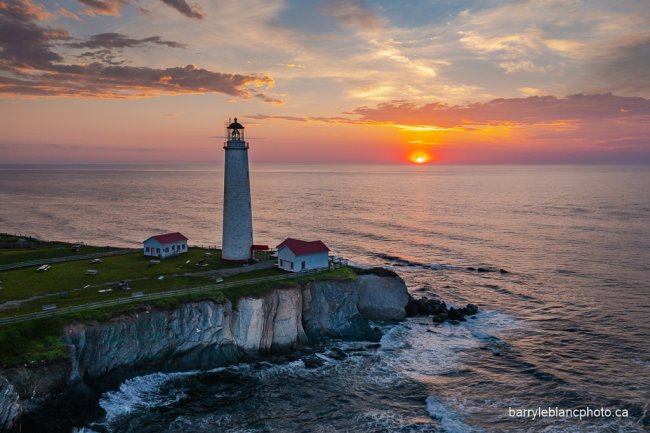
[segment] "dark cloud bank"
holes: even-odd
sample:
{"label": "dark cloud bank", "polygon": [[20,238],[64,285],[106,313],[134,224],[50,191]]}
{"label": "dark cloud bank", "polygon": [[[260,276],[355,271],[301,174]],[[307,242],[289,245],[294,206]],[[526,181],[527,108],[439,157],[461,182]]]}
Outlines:
{"label": "dark cloud bank", "polygon": [[[84,40],[73,40],[66,29],[46,27],[39,22],[49,16],[46,10],[28,0],[0,0],[0,93],[20,95],[105,97],[135,97],[165,94],[200,93],[221,93],[243,98],[256,97],[268,102],[279,102],[255,87],[270,86],[274,81],[266,75],[220,73],[189,65],[181,67],[155,68],[140,66],[125,66],[113,60],[113,50],[138,47],[146,45],[160,45],[172,48],[184,48],[183,44],[153,36],[142,39],[134,39],[118,33],[105,33],[92,36]],[[82,49],[101,49],[97,51],[88,51],[80,55],[98,60],[88,64],[71,64],[56,50],[57,46]],[[96,10],[111,12],[123,1],[93,0],[82,0],[84,4]]]}
{"label": "dark cloud bank", "polygon": [[[94,13],[101,15],[105,15],[116,16],[120,15],[122,7],[130,3],[130,0],[78,0],[79,3],[86,7]],[[198,6],[191,6],[184,0],[160,0],[165,4],[175,9],[180,13],[189,18],[200,19],[204,18],[203,14]]]}

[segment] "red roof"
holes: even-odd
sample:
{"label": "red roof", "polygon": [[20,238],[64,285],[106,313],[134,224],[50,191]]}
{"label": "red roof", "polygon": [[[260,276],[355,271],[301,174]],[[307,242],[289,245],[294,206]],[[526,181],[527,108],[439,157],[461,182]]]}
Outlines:
{"label": "red roof", "polygon": [[295,255],[305,255],[310,254],[330,251],[328,247],[320,240],[314,241],[309,242],[290,238],[288,238],[276,247],[279,249],[285,246],[289,248]]}
{"label": "red roof", "polygon": [[161,244],[168,244],[183,241],[189,240],[185,236],[178,232],[173,233],[163,234],[150,237],[145,242],[153,238],[157,240]]}
{"label": "red roof", "polygon": [[266,251],[270,249],[268,245],[257,244],[253,244],[251,247],[251,250],[256,251]]}

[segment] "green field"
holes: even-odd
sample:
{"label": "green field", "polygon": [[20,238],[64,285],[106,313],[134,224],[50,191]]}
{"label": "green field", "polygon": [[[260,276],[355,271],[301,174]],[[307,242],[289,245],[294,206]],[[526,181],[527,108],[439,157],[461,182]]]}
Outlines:
{"label": "green field", "polygon": [[[148,258],[139,253],[135,253],[101,258],[102,263],[95,264],[89,259],[52,264],[48,272],[36,272],[37,266],[0,272],[0,305],[8,301],[25,300],[34,297],[40,298],[21,303],[19,307],[0,310],[0,317],[41,310],[43,305],[53,303],[60,307],[98,301],[127,295],[124,291],[117,288],[117,283],[122,280],[128,281],[132,291],[150,292],[196,286],[214,282],[214,278],[184,275],[190,273],[202,272],[238,266],[221,260],[220,251],[190,248],[188,252],[179,256],[162,260],[153,266]],[[97,275],[87,275],[86,270],[98,270]],[[102,293],[98,291],[113,288],[111,292]],[[199,261],[204,261],[207,266],[198,266]]]}
{"label": "green field", "polygon": [[70,256],[79,256],[94,253],[105,252],[115,250],[115,248],[104,247],[84,246],[79,247],[77,251],[72,251],[68,245],[64,247],[55,247],[36,249],[0,249],[0,264],[6,264],[24,262],[49,258],[54,258]]}

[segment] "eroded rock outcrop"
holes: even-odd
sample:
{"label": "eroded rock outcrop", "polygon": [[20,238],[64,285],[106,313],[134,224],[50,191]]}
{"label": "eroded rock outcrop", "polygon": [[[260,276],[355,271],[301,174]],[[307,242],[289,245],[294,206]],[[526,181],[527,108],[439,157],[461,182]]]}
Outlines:
{"label": "eroded rock outcrop", "polygon": [[[183,304],[172,310],[157,310],[151,307],[146,307],[137,312],[116,317],[106,322],[87,322],[68,325],[64,331],[71,355],[68,367],[67,390],[88,385],[99,391],[116,385],[126,378],[147,372],[211,368],[262,355],[289,351],[302,344],[326,338],[377,340],[381,334],[370,326],[367,320],[400,320],[404,318],[408,296],[405,284],[396,274],[383,275],[370,271],[358,276],[356,280],[320,280],[294,286],[274,289],[259,297],[241,297],[234,306],[229,301],[219,302],[208,300]],[[0,431],[8,430],[23,412],[40,410],[21,403],[20,397],[27,398],[30,391],[28,385],[22,393],[15,392],[9,380],[0,383]]]}
{"label": "eroded rock outcrop", "polygon": [[19,396],[13,385],[8,382],[5,378],[0,376],[0,431],[7,431],[14,426],[15,423],[21,413],[22,409]]}
{"label": "eroded rock outcrop", "polygon": [[405,319],[406,315],[405,309],[409,301],[409,295],[403,281],[398,275],[393,273],[393,275],[382,276],[374,274],[360,275],[357,281],[359,292],[358,308],[363,317],[370,320],[388,320],[397,321]]}

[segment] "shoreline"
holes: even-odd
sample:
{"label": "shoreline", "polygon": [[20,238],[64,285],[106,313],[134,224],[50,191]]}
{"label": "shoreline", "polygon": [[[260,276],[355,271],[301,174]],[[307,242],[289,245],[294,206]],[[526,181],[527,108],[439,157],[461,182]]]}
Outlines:
{"label": "shoreline", "polygon": [[[64,429],[79,426],[97,414],[99,393],[117,386],[124,380],[135,375],[160,371],[182,371],[226,365],[240,361],[298,353],[309,345],[331,339],[343,339],[377,341],[380,335],[378,329],[370,326],[368,320],[400,321],[404,319],[409,296],[404,282],[397,274],[384,270],[359,270],[353,278],[303,279],[287,286],[275,284],[254,293],[246,292],[232,299],[186,301],[162,310],[150,304],[142,304],[132,310],[95,318],[71,319],[63,324],[67,356],[57,361],[28,364],[0,369],[0,391],[4,396],[0,411],[0,431],[54,431],[64,426],[52,427],[52,417],[66,418],[58,421],[65,424]],[[72,401],[79,403],[69,410],[62,409]],[[151,329],[160,329],[160,337],[153,337]],[[134,341],[134,335],[142,336]]]}

